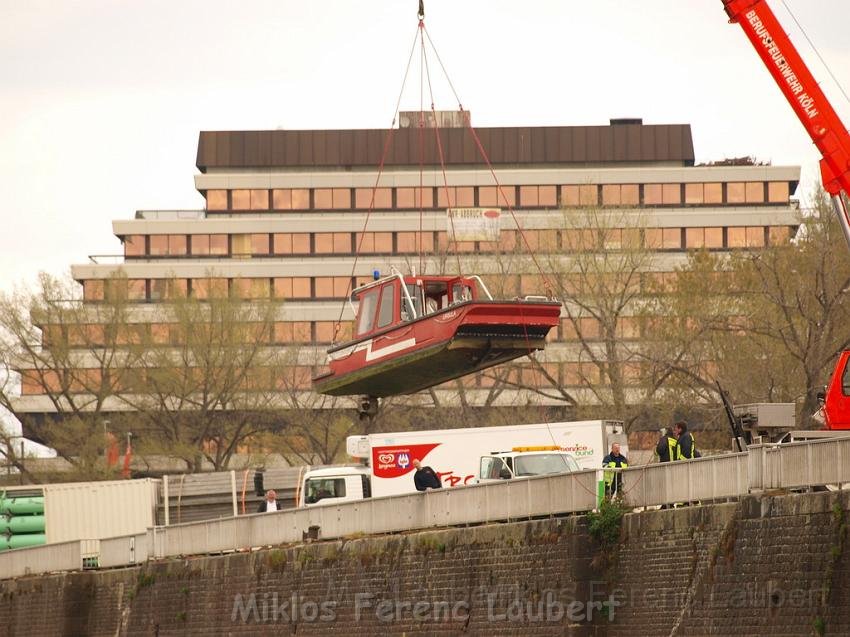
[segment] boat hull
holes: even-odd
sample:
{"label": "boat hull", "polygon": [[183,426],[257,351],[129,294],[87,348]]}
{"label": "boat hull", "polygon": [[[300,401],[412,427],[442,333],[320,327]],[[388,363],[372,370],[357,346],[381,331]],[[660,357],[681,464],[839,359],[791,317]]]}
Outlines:
{"label": "boat hull", "polygon": [[363,339],[348,342],[328,350],[328,372],[313,379],[314,391],[331,396],[364,395],[383,397],[413,393],[520,357],[544,348],[546,336],[551,328],[559,324],[560,304],[556,302],[502,301],[473,301],[451,307]]}

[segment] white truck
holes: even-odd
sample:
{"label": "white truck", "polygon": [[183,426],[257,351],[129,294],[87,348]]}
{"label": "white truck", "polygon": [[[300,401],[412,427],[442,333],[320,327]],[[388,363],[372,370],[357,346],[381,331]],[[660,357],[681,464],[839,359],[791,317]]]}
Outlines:
{"label": "white truck", "polygon": [[[514,454],[514,448],[540,447],[555,448],[572,456],[579,469],[599,469],[612,443],[619,442],[624,454],[628,454],[627,437],[620,421],[594,420],[589,421],[563,422],[375,434],[347,437],[347,452],[351,457],[362,460],[362,464],[320,468],[306,471],[299,486],[298,506],[308,506],[415,492],[413,461],[417,459],[437,472],[445,488],[478,483],[483,456]],[[572,469],[573,465],[565,464],[564,472]],[[530,455],[540,451],[528,451]]]}

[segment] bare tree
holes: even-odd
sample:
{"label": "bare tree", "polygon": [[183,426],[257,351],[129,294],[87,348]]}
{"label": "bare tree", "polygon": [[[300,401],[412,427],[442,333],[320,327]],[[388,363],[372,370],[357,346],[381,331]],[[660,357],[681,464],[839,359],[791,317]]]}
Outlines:
{"label": "bare tree", "polygon": [[[138,357],[139,326],[131,324],[126,279],[120,274],[105,282],[103,302],[83,304],[77,283],[43,274],[35,291],[19,290],[0,296],[0,325],[2,329],[1,362],[5,380],[0,390],[0,404],[20,421],[27,435],[50,447],[73,467],[80,478],[110,476],[115,473],[102,459],[110,422],[110,411],[115,407],[117,394],[127,381],[126,371]],[[44,402],[39,412],[20,408],[22,401],[19,392],[25,397]]]}
{"label": "bare tree", "polygon": [[769,399],[801,401],[801,417],[805,424],[818,408],[817,394],[829,376],[839,353],[850,346],[850,305],[847,301],[847,291],[850,286],[850,260],[843,235],[826,194],[820,188],[813,199],[814,206],[801,220],[801,229],[797,241],[780,243],[754,253],[741,255],[731,263],[744,306],[746,331],[751,342],[749,368],[757,367],[762,381],[757,387]]}
{"label": "bare tree", "polygon": [[143,448],[151,453],[157,451],[181,458],[190,471],[200,471],[206,459],[217,471],[226,468],[231,458],[246,441],[273,426],[279,403],[275,379],[281,375],[288,362],[281,348],[271,346],[276,308],[268,301],[245,301],[231,296],[214,294],[204,301],[193,298],[177,298],[159,307],[166,322],[150,333],[143,344],[144,355],[139,359],[133,389],[122,394],[122,399],[142,416],[149,434]]}

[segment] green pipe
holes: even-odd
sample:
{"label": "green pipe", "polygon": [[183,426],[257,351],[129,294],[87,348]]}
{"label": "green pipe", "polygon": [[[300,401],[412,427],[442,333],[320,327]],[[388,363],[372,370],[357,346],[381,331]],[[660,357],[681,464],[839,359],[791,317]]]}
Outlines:
{"label": "green pipe", "polygon": [[45,531],[45,520],[43,515],[30,515],[26,516],[22,516],[4,517],[0,518],[0,533],[11,534],[42,533]]}
{"label": "green pipe", "polygon": [[28,497],[8,498],[0,499],[0,515],[44,514],[44,497]]}

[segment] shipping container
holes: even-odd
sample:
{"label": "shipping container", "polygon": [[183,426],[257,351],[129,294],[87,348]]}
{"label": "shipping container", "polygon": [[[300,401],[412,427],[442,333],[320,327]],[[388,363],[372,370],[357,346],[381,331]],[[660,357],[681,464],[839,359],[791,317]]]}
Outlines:
{"label": "shipping container", "polygon": [[148,479],[71,483],[62,483],[20,487],[10,487],[6,489],[4,499],[43,497],[44,521],[44,533],[47,544],[82,539],[98,539],[144,532],[155,525],[155,513],[158,502],[159,480]]}

